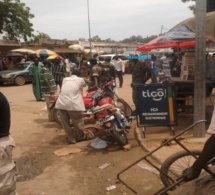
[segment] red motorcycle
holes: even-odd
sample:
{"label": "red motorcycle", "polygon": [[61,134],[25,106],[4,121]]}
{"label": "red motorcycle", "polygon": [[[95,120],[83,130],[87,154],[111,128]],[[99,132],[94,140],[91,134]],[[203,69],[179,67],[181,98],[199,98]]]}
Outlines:
{"label": "red motorcycle", "polygon": [[[132,110],[130,106],[121,98],[119,98],[115,92],[115,86],[116,88],[115,81],[113,80],[103,84],[102,84],[96,87],[90,88],[88,89],[87,93],[83,94],[84,106],[85,104],[86,111],[84,112],[84,116],[88,118],[89,118],[92,113],[92,109],[97,106],[101,106],[105,104],[110,104],[116,107],[120,113],[124,115],[126,120],[126,126],[130,125],[131,116],[132,114]],[[54,108],[55,106],[55,101],[52,101],[52,105],[51,106],[53,110],[53,117],[55,121],[59,124],[61,124],[61,121],[59,115],[58,110]]]}
{"label": "red motorcycle", "polygon": [[[111,81],[102,85],[89,89],[87,93],[83,95],[83,98],[86,110],[84,113],[84,117],[100,126],[104,127],[103,129],[107,130],[114,138],[120,146],[126,145],[128,142],[126,134],[130,129],[132,120],[131,116],[132,112],[130,106],[123,100],[118,97],[114,92],[115,82]],[[53,114],[54,118],[57,123],[61,124],[61,121],[59,115],[58,109],[54,108],[55,104],[53,101]],[[127,111],[127,115],[126,112],[124,112]],[[71,123],[72,126],[72,120]]]}

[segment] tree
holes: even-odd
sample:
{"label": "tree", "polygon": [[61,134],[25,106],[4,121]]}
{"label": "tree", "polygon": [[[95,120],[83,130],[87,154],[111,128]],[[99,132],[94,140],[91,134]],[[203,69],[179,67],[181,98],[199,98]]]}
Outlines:
{"label": "tree", "polygon": [[86,41],[86,39],[84,38],[79,38],[79,41]]}
{"label": "tree", "polygon": [[97,35],[93,37],[92,36],[91,41],[97,42],[101,42],[102,41],[100,37]]}
{"label": "tree", "polygon": [[134,35],[129,38],[127,38],[121,41],[121,42],[128,43],[132,43],[136,42],[141,43],[146,43],[153,39],[157,37],[156,35],[153,35],[149,37],[143,38],[141,35],[135,36]]}
{"label": "tree", "polygon": [[39,39],[44,38],[50,38],[50,36],[44,33],[40,32],[39,33],[38,35],[32,35],[33,38],[29,41],[32,43],[38,43],[39,41]]}
{"label": "tree", "polygon": [[30,13],[30,8],[25,6],[25,4],[20,2],[20,0],[3,0],[1,1],[0,2],[0,32],[3,36],[4,39],[13,40],[17,40],[24,39],[24,41],[27,41],[33,35],[32,32],[34,31],[32,27],[33,25],[30,21],[30,19],[34,17],[34,15]]}
{"label": "tree", "polygon": [[[206,11],[208,12],[215,11],[215,0],[207,0],[207,6]],[[191,5],[193,6],[189,6],[189,9],[193,11],[194,15],[195,13],[195,5]],[[191,1],[196,1],[194,0],[180,0],[184,3]]]}

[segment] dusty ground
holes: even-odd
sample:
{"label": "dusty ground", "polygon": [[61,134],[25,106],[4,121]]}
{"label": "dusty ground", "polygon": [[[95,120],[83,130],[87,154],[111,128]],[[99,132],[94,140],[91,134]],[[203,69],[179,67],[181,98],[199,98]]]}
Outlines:
{"label": "dusty ground", "polygon": [[[18,87],[11,85],[0,86],[0,90],[6,95],[10,103],[11,109],[11,135],[14,139],[16,143],[16,147],[13,153],[14,160],[16,161],[18,169],[17,192],[21,195],[103,195],[107,194],[118,195],[130,195],[134,194],[117,180],[117,174],[125,168],[146,154],[146,153],[139,145],[134,134],[134,128],[136,124],[135,119],[133,122],[133,127],[128,135],[129,141],[131,147],[130,151],[125,152],[115,145],[111,139],[106,137],[110,143],[106,149],[96,149],[90,146],[90,141],[81,142],[74,145],[69,145],[64,132],[60,125],[48,121],[47,113],[43,109],[46,102],[36,102],[32,93],[31,84],[27,85]],[[121,179],[140,194],[148,195],[152,194],[162,187],[157,173],[147,171],[148,166],[145,164],[139,164],[122,174]],[[124,75],[124,88],[118,88],[119,96],[125,99],[133,108],[132,103],[130,83],[131,75]],[[56,155],[55,152],[64,148],[69,149],[74,153],[63,156]],[[156,134],[156,129],[152,130],[148,130],[146,137],[153,138],[152,134]],[[108,191],[106,187],[113,186],[117,188]],[[161,130],[159,127],[158,132],[168,132],[168,129]],[[153,139],[145,139],[149,142],[153,142]],[[153,150],[157,145],[151,144]],[[182,125],[185,120],[179,123]]]}
{"label": "dusty ground", "polygon": [[[63,130],[60,125],[48,121],[47,113],[43,109],[46,102],[36,102],[32,93],[31,84],[23,86],[3,85],[0,89],[6,96],[10,102],[11,110],[11,135],[14,139],[16,143],[16,147],[13,153],[14,160],[16,161],[18,170],[17,189],[18,195],[87,195],[120,194],[127,195],[134,194],[123,185],[117,182],[116,174],[120,171],[144,155],[145,153],[138,144],[135,138],[133,128],[128,136],[131,147],[130,151],[125,152],[109,139],[110,144],[104,149],[96,149],[90,146],[90,141],[81,142],[75,145],[69,145],[67,141]],[[153,186],[160,186],[158,176],[154,180],[155,175],[150,176],[139,166],[135,166],[132,170],[127,172],[123,177],[127,183],[140,192],[145,188],[148,194],[152,194]],[[124,88],[118,88],[119,95],[122,97],[132,106],[130,82],[131,75],[124,75]],[[60,149],[69,147],[75,153],[63,156],[58,156],[53,153]],[[109,191],[106,188],[113,185],[117,188]],[[107,164],[105,168],[101,169],[101,166]],[[133,126],[136,125],[134,121]]]}

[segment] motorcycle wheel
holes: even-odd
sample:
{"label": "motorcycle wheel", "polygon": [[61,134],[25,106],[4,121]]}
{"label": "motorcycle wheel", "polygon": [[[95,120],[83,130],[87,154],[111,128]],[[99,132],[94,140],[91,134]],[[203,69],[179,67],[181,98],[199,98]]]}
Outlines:
{"label": "motorcycle wheel", "polygon": [[124,131],[120,130],[122,131],[120,131],[115,128],[117,128],[117,124],[115,122],[112,124],[114,128],[111,132],[112,137],[113,137],[119,146],[123,146],[128,144],[128,140],[126,135]]}
{"label": "motorcycle wheel", "polygon": [[[175,182],[178,178],[182,176],[183,171],[191,166],[193,166],[192,165],[196,159],[190,154],[186,151],[180,151],[176,153],[167,158],[163,163],[161,167],[160,178],[165,187],[169,186]],[[196,156],[198,157],[200,155],[201,151],[197,150],[192,150],[191,152]]]}
{"label": "motorcycle wheel", "polygon": [[127,102],[123,101],[125,100],[121,98],[118,98],[117,101],[117,107],[119,108],[125,113],[126,117],[130,117],[132,114],[132,110],[130,106],[129,106]]}

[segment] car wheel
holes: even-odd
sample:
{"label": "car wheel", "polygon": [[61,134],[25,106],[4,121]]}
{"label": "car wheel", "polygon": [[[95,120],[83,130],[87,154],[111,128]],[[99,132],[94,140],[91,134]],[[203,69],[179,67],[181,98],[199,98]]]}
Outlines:
{"label": "car wheel", "polygon": [[25,78],[21,76],[17,76],[14,81],[14,82],[17,86],[21,86],[25,84],[26,82]]}
{"label": "car wheel", "polygon": [[0,85],[3,85],[4,83],[5,82],[0,82]]}

